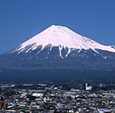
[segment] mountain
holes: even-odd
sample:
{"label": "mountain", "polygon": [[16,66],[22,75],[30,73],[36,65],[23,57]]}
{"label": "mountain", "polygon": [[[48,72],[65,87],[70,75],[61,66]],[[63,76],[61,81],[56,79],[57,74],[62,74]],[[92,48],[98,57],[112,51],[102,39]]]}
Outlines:
{"label": "mountain", "polygon": [[[115,70],[115,47],[113,46],[106,46],[99,43],[90,39],[90,38],[85,37],[74,32],[66,27],[52,25],[52,26],[43,31],[35,36],[31,38],[12,50],[8,52],[7,52],[0,56],[0,66],[1,72],[5,72],[2,70],[7,70],[8,73],[5,73],[6,75],[12,72],[17,70],[21,72],[28,72],[32,75],[36,73],[36,75],[41,75],[38,73],[42,73],[39,71],[43,70],[42,76],[43,75],[52,75],[52,71],[54,76],[56,73],[58,77],[61,76],[66,70],[66,74],[68,74],[72,76],[78,73],[79,73],[80,76],[81,72],[83,72],[87,71],[87,74],[85,73],[82,74],[88,76],[86,75],[91,75],[94,70],[96,74],[98,71],[101,75],[100,71],[104,73],[109,73],[106,75],[108,75]],[[61,75],[60,73],[58,74],[61,70]],[[50,74],[47,73],[49,72]],[[105,75],[107,74],[102,74]]]}
{"label": "mountain", "polygon": [[35,36],[33,37],[29,40],[23,43],[17,48],[13,51],[11,52],[18,52],[20,54],[21,52],[30,53],[34,50],[35,50],[39,47],[41,46],[41,50],[38,51],[38,54],[47,46],[49,45],[50,46],[50,50],[49,52],[51,51],[52,47],[58,47],[59,49],[60,57],[63,58],[62,51],[61,53],[62,49],[67,49],[67,54],[64,56],[66,57],[70,54],[72,50],[80,50],[78,51],[85,49],[83,50],[88,50],[90,49],[96,52],[97,53],[99,52],[95,50],[97,49],[111,52],[114,52],[115,54],[115,48],[114,48],[110,46],[105,46],[98,43],[88,38],[82,36],[72,31],[66,27],[52,25],[52,26]]}

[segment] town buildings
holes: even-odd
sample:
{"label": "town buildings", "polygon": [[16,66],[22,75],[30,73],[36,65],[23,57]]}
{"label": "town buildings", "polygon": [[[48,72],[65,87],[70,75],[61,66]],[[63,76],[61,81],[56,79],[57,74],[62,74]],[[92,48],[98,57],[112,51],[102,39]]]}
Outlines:
{"label": "town buildings", "polygon": [[0,87],[0,96],[1,100],[0,101],[1,109],[0,113],[46,113],[115,113],[115,89],[114,84],[112,85],[105,86],[103,87],[98,84],[95,84],[90,90],[86,90],[83,88],[81,89],[80,87],[76,88],[74,87],[77,87],[73,84],[74,85],[69,85],[71,87],[67,87],[68,85],[64,85],[44,84],[1,84]]}

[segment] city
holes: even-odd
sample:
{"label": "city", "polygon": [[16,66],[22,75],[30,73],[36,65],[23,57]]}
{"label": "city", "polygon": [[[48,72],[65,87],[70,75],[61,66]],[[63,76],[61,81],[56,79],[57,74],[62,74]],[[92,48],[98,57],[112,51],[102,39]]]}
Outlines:
{"label": "city", "polygon": [[29,84],[3,84],[3,82],[0,86],[0,104],[1,108],[0,113],[115,113],[115,84],[107,85],[109,84],[100,83],[89,86],[88,83],[80,84],[73,83],[69,84],[68,83],[55,85],[53,83],[49,83]]}

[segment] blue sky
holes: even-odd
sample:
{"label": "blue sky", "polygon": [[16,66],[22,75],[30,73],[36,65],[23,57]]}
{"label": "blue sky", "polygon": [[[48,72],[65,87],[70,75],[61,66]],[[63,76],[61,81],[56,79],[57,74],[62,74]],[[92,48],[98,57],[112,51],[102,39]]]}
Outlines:
{"label": "blue sky", "polygon": [[72,30],[85,36],[90,38],[103,44],[110,45],[115,45],[115,0],[0,0],[0,54],[12,49],[12,48],[16,47],[23,42],[28,39],[45,29],[53,24],[56,25],[60,25],[68,27]]}

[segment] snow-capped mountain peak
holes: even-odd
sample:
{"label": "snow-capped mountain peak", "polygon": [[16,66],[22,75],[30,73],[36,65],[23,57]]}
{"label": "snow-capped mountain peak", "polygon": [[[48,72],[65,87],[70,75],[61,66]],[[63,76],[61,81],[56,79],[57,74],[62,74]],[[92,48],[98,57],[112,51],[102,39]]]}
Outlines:
{"label": "snow-capped mountain peak", "polygon": [[111,52],[115,52],[115,48],[111,46],[107,46],[97,43],[97,42],[85,37],[74,32],[66,27],[61,26],[57,26],[53,25],[51,26],[42,32],[33,37],[20,45],[20,46],[13,51],[14,53],[14,51],[20,53],[24,51],[25,50],[26,50],[25,52],[27,53],[32,51],[36,49],[40,46],[42,46],[42,48],[38,53],[44,49],[47,45],[51,45],[51,49],[53,47],[59,47],[59,52],[61,57],[63,58],[62,53],[61,55],[61,50],[64,48],[68,48],[68,53],[67,51],[66,58],[68,55],[73,49],[80,50],[85,49],[83,50],[88,50],[90,49],[96,52],[97,53],[99,52],[96,50],[102,50]]}

